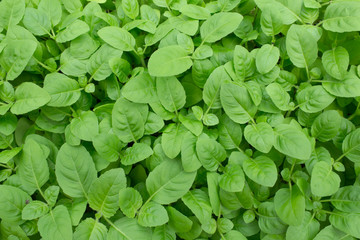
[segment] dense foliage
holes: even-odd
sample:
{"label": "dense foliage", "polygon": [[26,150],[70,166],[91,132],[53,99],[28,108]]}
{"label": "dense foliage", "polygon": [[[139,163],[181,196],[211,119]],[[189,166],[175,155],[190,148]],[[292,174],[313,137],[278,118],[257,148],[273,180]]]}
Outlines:
{"label": "dense foliage", "polygon": [[360,1],[298,0],[88,0],[1,0],[0,8],[0,239],[17,240],[33,239],[54,240],[148,240],[203,239],[242,240],[246,239],[331,240],[360,238],[360,131],[357,127],[360,123]]}

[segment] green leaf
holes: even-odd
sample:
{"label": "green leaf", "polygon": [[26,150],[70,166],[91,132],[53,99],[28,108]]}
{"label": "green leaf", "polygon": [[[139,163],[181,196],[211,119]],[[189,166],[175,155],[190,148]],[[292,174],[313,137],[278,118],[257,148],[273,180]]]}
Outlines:
{"label": "green leaf", "polygon": [[240,81],[244,81],[246,77],[247,77],[253,74],[255,67],[255,62],[251,55],[250,54],[247,49],[239,45],[236,45],[234,51],[234,69],[237,77]]}
{"label": "green leaf", "polygon": [[21,147],[17,147],[15,148],[14,148],[10,150],[4,150],[0,152],[0,163],[6,163],[8,162],[18,154],[22,149]]}
{"label": "green leaf", "polygon": [[237,85],[233,83],[226,83],[221,86],[220,95],[221,103],[223,107],[225,112],[229,117],[232,120],[237,123],[243,124],[248,122],[248,121],[252,120],[257,111],[257,107],[253,103],[249,94],[246,88],[242,86]]}
{"label": "green leaf", "polygon": [[342,149],[344,156],[345,156],[350,160],[356,163],[357,162],[359,162],[360,150],[360,130],[358,129],[356,129],[346,136],[342,144]]}
{"label": "green leaf", "polygon": [[231,12],[233,13],[227,13],[221,12],[223,13],[217,13],[213,15],[209,18],[201,25],[200,30],[201,37],[203,42],[205,42],[212,43],[217,41],[233,32],[240,24],[243,18],[243,16],[237,13]]}
{"label": "green leaf", "polygon": [[258,51],[256,55],[256,66],[259,73],[264,74],[268,73],[277,63],[279,59],[280,53],[279,49],[273,45],[265,44]]}
{"label": "green leaf", "polygon": [[123,217],[116,221],[110,228],[107,237],[107,239],[126,240],[133,240],[137,239],[150,240],[152,239],[152,232],[150,228],[143,227],[139,225],[135,219],[130,219],[126,217]]}
{"label": "green leaf", "polygon": [[119,193],[119,205],[121,210],[126,216],[130,218],[134,218],[138,210],[142,205],[142,198],[139,192],[133,188],[122,188]]}
{"label": "green leaf", "polygon": [[48,205],[46,203],[39,201],[32,201],[23,208],[22,213],[22,219],[26,220],[30,220],[39,218],[48,213],[49,209]]}
{"label": "green leaf", "polygon": [[259,205],[258,211],[261,215],[259,217],[258,227],[264,232],[270,234],[281,234],[285,233],[287,228],[288,228],[288,225],[283,222],[278,216],[278,215],[275,210],[275,207],[273,202],[264,202]]}
{"label": "green leaf", "polygon": [[301,224],[303,220],[305,213],[305,199],[298,187],[295,185],[290,188],[291,189],[287,188],[281,189],[276,192],[274,199],[274,203],[276,212],[282,221],[292,226],[297,226]]}
{"label": "green leaf", "polygon": [[182,124],[190,131],[197,136],[198,136],[202,133],[203,127],[203,123],[202,125],[201,121],[197,120],[193,114],[188,114],[190,115],[185,116],[181,114],[179,114],[179,119]]}
{"label": "green leaf", "polygon": [[69,106],[75,103],[79,99],[81,94],[80,91],[81,91],[78,82],[62,74],[57,73],[47,74],[44,80],[44,89],[50,94],[51,98],[50,102],[46,105],[54,107],[62,107]]}
{"label": "green leaf", "polygon": [[185,105],[186,99],[185,91],[183,87],[176,77],[172,77],[162,78],[158,77],[160,78],[156,78],[156,89],[158,97],[161,103],[167,111],[172,112],[176,112],[180,109]]}
{"label": "green leaf", "polygon": [[8,28],[19,23],[22,18],[23,18],[25,10],[25,0],[14,1],[10,0],[3,0],[0,5],[0,28],[5,29],[3,28]]}
{"label": "green leaf", "polygon": [[238,148],[242,140],[242,129],[240,125],[234,122],[228,117],[224,114],[220,119],[220,123],[218,128],[219,132],[219,136],[218,140],[221,145],[226,149],[233,149]]}
{"label": "green leaf", "polygon": [[104,80],[112,74],[112,70],[109,63],[110,63],[111,59],[115,58],[116,56],[120,56],[122,55],[122,51],[116,49],[106,44],[100,47],[90,58],[86,63],[86,68],[87,72],[91,75],[94,80],[100,81]]}
{"label": "green leaf", "polygon": [[[35,51],[37,47],[37,43],[32,39],[20,39],[18,40],[13,40],[8,42],[5,47],[0,56],[0,63],[2,67],[7,73],[6,80],[13,80],[17,78],[22,73],[29,62]],[[28,82],[22,84],[29,85],[34,83]]]}
{"label": "green leaf", "polygon": [[301,110],[307,113],[314,113],[318,112],[322,110],[328,106],[333,102],[335,98],[324,89],[321,85],[316,85],[318,86],[314,86],[308,87],[298,92],[296,96],[296,99]]}
{"label": "green leaf", "polygon": [[41,187],[49,180],[49,167],[47,161],[48,152],[47,154],[41,146],[35,140],[30,139],[25,142],[21,156],[18,172],[23,186],[27,188],[29,191],[36,190],[36,189],[41,191]]}
{"label": "green leaf", "polygon": [[180,153],[183,140],[184,137],[187,131],[185,127],[183,125],[179,124],[169,124],[164,130],[161,140],[161,142],[162,148],[166,156],[170,158],[174,158]]}
{"label": "green leaf", "polygon": [[66,142],[60,149],[56,160],[55,171],[57,180],[59,185],[66,194],[73,197],[86,197],[89,190],[96,178],[96,172],[95,165],[92,158],[85,148],[86,147],[80,146],[75,147],[68,145]]}
{"label": "green leaf", "polygon": [[332,226],[339,230],[340,230],[356,238],[360,238],[360,230],[358,227],[359,221],[360,223],[360,214],[356,213],[345,213],[336,211],[334,214],[330,215],[329,219]]}
{"label": "green leaf", "polygon": [[39,36],[44,35],[50,35],[51,24],[50,20],[45,12],[32,8],[26,8],[24,17],[23,22],[26,28],[30,31],[35,35]]}
{"label": "green leaf", "polygon": [[229,164],[225,167],[224,174],[220,176],[219,186],[226,191],[231,192],[239,192],[243,190],[245,182],[245,176],[240,165],[237,165]]}
{"label": "green leaf", "polygon": [[314,121],[311,128],[311,132],[312,136],[318,139],[319,141],[324,142],[328,141],[335,137],[338,133],[340,127],[341,121],[341,117],[337,111],[335,110],[327,110],[329,111],[325,111],[318,116]]}
{"label": "green leaf", "polygon": [[323,22],[323,27],[327,30],[334,32],[339,32],[339,33],[356,31],[360,31],[359,15],[360,7],[360,3],[356,1],[343,1],[337,2],[329,5],[326,9]]}
{"label": "green leaf", "polygon": [[38,9],[45,13],[48,17],[48,18],[51,22],[52,26],[56,26],[61,20],[62,14],[62,9],[61,4],[59,0],[41,0],[38,6]]}
{"label": "green leaf", "polygon": [[153,227],[162,225],[168,222],[169,218],[166,210],[163,206],[158,203],[151,201],[149,201],[143,205],[138,214],[138,221],[140,225],[147,227]]}
{"label": "green leaf", "polygon": [[108,44],[113,47],[122,51],[134,51],[135,43],[135,38],[127,31],[121,28],[112,26],[108,26],[103,28],[98,31],[98,34],[102,40],[103,40]]}
{"label": "green leaf", "polygon": [[196,145],[196,152],[199,159],[199,160],[205,169],[209,171],[216,171],[221,163],[222,162],[226,159],[226,152],[222,145],[210,138],[202,137],[201,137],[197,140]]}
{"label": "green leaf", "polygon": [[360,191],[360,187],[358,186],[344,186],[346,187],[341,187],[333,196],[332,194],[331,201],[332,205],[337,209],[344,212],[353,213],[360,213],[360,197],[359,193]]}
{"label": "green leaf", "polygon": [[[219,184],[220,176],[218,173],[214,172],[207,172],[206,178],[207,178],[208,191],[209,199],[213,212],[216,216],[220,216],[221,203],[219,194],[220,190]],[[230,188],[230,182],[226,180],[230,180],[229,179],[228,177],[223,177],[226,178],[222,181],[224,181],[223,186]]]}
{"label": "green leaf", "polygon": [[150,196],[149,199],[161,204],[169,204],[176,201],[188,192],[196,176],[196,172],[186,173],[182,168],[180,161],[170,159],[163,162],[159,165],[151,172],[146,180],[146,187],[148,192]]}
{"label": "green leaf", "polygon": [[349,73],[345,75],[345,76],[342,80],[330,79],[325,80],[322,84],[326,91],[327,91],[331,94],[338,97],[356,97],[360,96],[359,89],[360,91],[360,80],[356,75],[352,73]]}
{"label": "green leaf", "polygon": [[302,225],[296,226],[289,226],[289,227],[286,232],[286,239],[293,240],[297,239],[301,240],[314,239],[315,235],[316,235],[320,228],[320,224],[317,220],[312,218],[311,214],[309,212],[305,212],[305,215],[301,224]]}
{"label": "green leaf", "polygon": [[327,226],[323,229],[315,236],[314,240],[329,240],[342,239],[340,238],[347,239],[352,239],[352,237],[351,237],[345,233],[335,228],[331,225],[330,225],[328,226]]}
{"label": "green leaf", "polygon": [[170,206],[169,205],[166,209],[169,217],[169,226],[177,232],[188,232],[191,230],[193,223],[188,217],[184,215],[180,212],[174,208]]}
{"label": "green leaf", "polygon": [[62,239],[72,239],[73,235],[72,229],[71,226],[71,222],[68,210],[62,205],[59,205],[52,210],[46,215],[40,218],[38,222],[38,227],[40,234],[43,238],[43,239],[54,240],[58,239],[59,237]]}
{"label": "green leaf", "polygon": [[79,20],[76,20],[73,22],[63,30],[57,34],[56,39],[56,40],[58,43],[62,43],[70,41],[80,36],[81,35],[86,33],[89,32],[90,28],[89,28],[88,24],[83,21]]}
{"label": "green leaf", "polygon": [[287,124],[279,124],[275,129],[275,140],[274,145],[275,149],[284,154],[298,159],[304,160],[308,160],[311,154],[312,149],[310,141],[302,131],[291,125]]}
{"label": "green leaf", "polygon": [[201,163],[198,158],[196,151],[196,147],[197,137],[192,134],[191,132],[187,132],[183,137],[183,139],[181,147],[181,157],[182,165],[184,169],[185,172],[193,172],[195,171],[201,167]]}
{"label": "green leaf", "polygon": [[185,4],[187,5],[183,5],[180,9],[180,12],[184,15],[191,18],[201,20],[205,20],[209,18],[210,17],[210,13],[206,8],[202,7],[192,4]]}
{"label": "green leaf", "polygon": [[313,64],[317,57],[318,50],[317,46],[317,42],[315,38],[308,29],[303,26],[297,25],[292,25],[289,30],[286,36],[286,49],[291,61],[296,67],[303,68],[309,68],[309,66]]}
{"label": "green leaf", "polygon": [[108,161],[110,162],[114,162],[118,160],[120,155],[120,151],[123,145],[120,142],[120,141],[116,135],[108,133],[102,133],[98,135],[96,135],[93,139],[93,143],[94,147],[99,155],[100,155]]}
{"label": "green leaf", "polygon": [[324,161],[320,161],[314,165],[311,176],[311,191],[314,195],[322,197],[329,196],[330,196],[337,192],[340,186],[340,178],[336,173],[332,171],[332,166],[328,163]]}
{"label": "green leaf", "polygon": [[194,190],[190,191],[187,193],[182,198],[182,200],[187,207],[192,211],[199,220],[202,225],[205,225],[210,223],[213,219],[211,218],[212,210],[207,194],[203,191],[199,189]]}
{"label": "green leaf", "polygon": [[269,187],[273,187],[275,185],[277,178],[277,169],[275,163],[269,158],[265,156],[261,155],[253,159],[249,158],[245,159],[243,163],[243,168],[245,173],[250,179],[259,184],[265,186]]}
{"label": "green leaf", "polygon": [[127,99],[130,101],[137,103],[148,103],[155,102],[159,99],[158,98],[155,85],[155,81],[153,80],[149,74],[144,72],[145,73],[140,74],[129,80],[122,89],[122,95]]}
{"label": "green leaf", "polygon": [[262,152],[267,153],[270,151],[274,143],[274,132],[272,128],[268,123],[264,122],[259,122],[261,123],[255,124],[247,125],[244,130],[244,136],[248,143],[252,145],[253,147]]}
{"label": "green leaf", "polygon": [[96,115],[94,112],[90,111],[85,111],[87,112],[81,112],[78,117],[75,118],[71,120],[70,127],[71,132],[77,137],[82,140],[88,141],[92,141],[92,140],[99,132],[98,120]]}
{"label": "green leaf", "polygon": [[11,110],[12,113],[17,115],[24,114],[39,108],[44,105],[48,103],[51,99],[50,95],[43,89],[36,85],[36,84],[28,82],[25,82],[18,86],[15,92],[15,96],[16,102],[12,105]]}
{"label": "green leaf", "polygon": [[129,165],[131,165],[141,161],[149,157],[153,154],[153,151],[150,146],[144,143],[136,143],[131,147],[126,149],[124,153],[124,155],[121,159],[121,163],[126,166]]}
{"label": "green leaf", "polygon": [[339,46],[330,50],[325,51],[322,57],[322,63],[327,73],[333,77],[341,80],[345,77],[349,63],[349,55],[346,49],[342,47]]}
{"label": "green leaf", "polygon": [[295,1],[290,2],[286,1],[278,1],[278,0],[270,2],[266,0],[255,0],[256,4],[262,11],[266,12],[270,12],[274,14],[274,15],[278,15],[281,20],[281,23],[284,24],[288,25],[293,23],[294,22],[299,19],[299,16],[301,8],[302,2],[297,0]]}
{"label": "green leaf", "polygon": [[77,227],[72,238],[80,240],[97,239],[106,239],[107,233],[107,229],[105,225],[91,218],[86,218],[88,219],[83,220]]}
{"label": "green leaf", "polygon": [[119,194],[120,190],[126,187],[126,179],[125,174],[123,169],[118,168],[116,169],[112,169],[104,173],[97,179],[93,182],[89,190],[88,196],[88,200],[90,207],[100,213],[104,216],[108,218],[112,216],[116,213],[118,204]]}
{"label": "green leaf", "polygon": [[208,107],[213,109],[217,109],[221,108],[220,95],[220,90],[223,83],[226,83],[231,81],[230,77],[229,76],[226,72],[224,66],[220,66],[213,71],[208,78],[204,86],[203,94],[203,98],[204,102],[208,105]]}
{"label": "green leaf", "polygon": [[177,75],[182,73],[189,69],[193,64],[191,58],[186,50],[180,46],[168,46],[159,49],[152,54],[149,59],[148,64],[149,72],[151,76],[160,77],[165,77]]}
{"label": "green leaf", "polygon": [[290,100],[290,96],[289,95],[283,88],[280,84],[276,83],[271,83],[265,88],[267,93],[276,107],[283,111],[288,111],[290,108],[289,104]]}
{"label": "green leaf", "polygon": [[152,237],[154,238],[152,239],[167,240],[176,240],[176,235],[174,231],[169,227],[166,225],[161,225],[163,226],[155,227]]}
{"label": "green leaf", "polygon": [[121,2],[121,4],[122,8],[125,14],[132,19],[135,19],[139,14],[139,4],[137,0],[125,0]]}
{"label": "green leaf", "polygon": [[0,206],[2,210],[0,212],[0,217],[2,221],[6,221],[17,225],[23,223],[21,215],[23,209],[26,205],[26,202],[31,200],[31,198],[27,193],[20,189],[16,187],[5,185],[0,185]]}
{"label": "green leaf", "polygon": [[133,103],[126,100],[120,97],[116,102],[113,108],[112,113],[112,125],[114,133],[118,136],[121,141],[126,143],[136,141],[143,136],[145,130],[144,126],[148,112],[148,106],[141,104]]}

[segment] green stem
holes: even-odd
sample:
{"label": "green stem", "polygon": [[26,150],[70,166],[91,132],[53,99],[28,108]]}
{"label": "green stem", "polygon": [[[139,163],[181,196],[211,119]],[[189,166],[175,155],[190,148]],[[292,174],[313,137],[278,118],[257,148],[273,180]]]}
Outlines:
{"label": "green stem", "polygon": [[1,167],[13,170],[13,169],[5,164],[0,163],[0,167]]}

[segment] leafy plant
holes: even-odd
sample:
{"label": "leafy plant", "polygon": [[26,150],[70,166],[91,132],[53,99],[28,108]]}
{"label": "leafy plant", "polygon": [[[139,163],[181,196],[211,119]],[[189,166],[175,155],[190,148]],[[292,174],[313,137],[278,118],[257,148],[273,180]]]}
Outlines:
{"label": "leafy plant", "polygon": [[356,0],[224,0],[213,1],[187,0],[1,0],[0,8],[0,239],[89,240],[139,240],[212,239],[231,240],[254,239],[319,240],[360,239],[360,45],[360,2]]}

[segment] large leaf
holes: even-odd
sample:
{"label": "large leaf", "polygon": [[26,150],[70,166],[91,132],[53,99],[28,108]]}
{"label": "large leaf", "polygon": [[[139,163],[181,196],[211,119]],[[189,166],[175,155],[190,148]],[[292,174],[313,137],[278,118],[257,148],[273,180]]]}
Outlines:
{"label": "large leaf", "polygon": [[188,53],[185,49],[180,46],[168,46],[159,49],[152,54],[149,60],[148,65],[150,75],[158,77],[164,77],[177,75],[183,73],[191,67],[193,63]]}
{"label": "large leaf", "polygon": [[341,80],[345,77],[349,63],[349,55],[346,49],[342,47],[337,47],[333,49],[325,51],[322,57],[322,63],[327,73],[333,77]]}
{"label": "large leaf", "polygon": [[358,186],[347,186],[340,188],[331,198],[331,202],[334,207],[340,211],[352,213],[352,212],[359,213],[360,213],[360,187]]}
{"label": "large leaf", "polygon": [[14,1],[10,0],[3,0],[0,5],[0,28],[6,28],[10,27],[19,23],[23,16],[25,11],[25,0]]}
{"label": "large leaf", "polygon": [[200,30],[201,37],[203,42],[208,42],[210,43],[215,42],[226,36],[231,33],[238,27],[241,22],[243,18],[243,16],[237,13],[231,12],[233,13],[227,13],[221,12],[223,13],[218,13],[213,15],[204,22],[201,27]]}
{"label": "large leaf", "polygon": [[296,95],[296,99],[298,103],[301,110],[308,113],[314,113],[318,112],[322,110],[332,103],[334,101],[334,97],[326,91],[325,90],[321,85],[316,85],[318,86],[313,86],[306,88],[302,90]]}
{"label": "large leaf", "polygon": [[254,159],[250,158],[245,159],[243,163],[243,168],[246,175],[252,180],[261,185],[270,187],[274,186],[275,183],[277,179],[277,169],[275,163],[269,158],[265,156],[259,156],[255,158]]}
{"label": "large leaf", "polygon": [[209,171],[216,171],[219,166],[226,158],[226,152],[222,145],[210,138],[202,137],[201,137],[197,140],[196,145],[196,152],[199,159],[199,160],[203,166],[203,167]]}
{"label": "large leaf", "polygon": [[296,25],[292,25],[287,33],[286,38],[286,46],[287,52],[291,60],[294,65],[300,68],[306,68],[308,69],[311,64],[313,64],[317,57],[318,48],[317,47],[317,42],[315,38],[304,26]]}
{"label": "large leaf", "polygon": [[297,226],[301,224],[303,220],[305,213],[305,199],[298,187],[295,185],[290,188],[291,189],[287,188],[281,189],[276,192],[274,199],[274,203],[276,212],[282,221],[288,224],[293,226]]}
{"label": "large leaf", "polygon": [[167,111],[172,112],[176,112],[184,106],[186,102],[186,98],[185,91],[183,87],[176,77],[172,77],[162,78],[160,77],[156,79],[156,89],[158,97],[161,103]]}
{"label": "large leaf", "polygon": [[117,169],[112,169],[106,172],[93,182],[89,190],[88,197],[89,204],[91,208],[97,211],[103,215],[108,218],[112,216],[116,213],[118,204],[119,196],[119,192],[121,189],[126,187],[126,179],[125,174],[123,169],[119,168]]}
{"label": "large leaf", "polygon": [[38,222],[38,227],[40,234],[43,238],[43,239],[50,240],[55,240],[60,238],[63,239],[72,239],[73,234],[71,224],[70,216],[68,210],[63,205],[59,205],[52,210],[46,215],[40,218]]}
{"label": "large leaf", "polygon": [[152,171],[149,175],[146,181],[146,187],[151,199],[156,202],[162,204],[169,204],[176,201],[188,192],[196,176],[196,172],[187,173],[182,169],[181,162],[176,160],[170,160],[170,159],[163,162]]}
{"label": "large leaf", "polygon": [[257,107],[253,103],[249,94],[246,88],[232,83],[226,83],[221,86],[220,95],[221,103],[224,109],[226,114],[235,122],[242,124],[246,123],[251,120],[257,111]]}
{"label": "large leaf", "polygon": [[226,72],[224,67],[222,66],[221,66],[217,68],[211,73],[204,86],[203,97],[204,102],[208,105],[209,109],[210,108],[216,109],[221,108],[220,95],[220,90],[222,83],[229,82],[231,80],[229,76]]}
{"label": "large leaf", "polygon": [[48,74],[45,78],[44,83],[44,89],[50,94],[51,98],[50,102],[46,105],[54,107],[62,107],[69,106],[75,103],[79,99],[80,95],[80,88],[78,82],[62,74],[57,73]]}
{"label": "large leaf", "polygon": [[30,82],[27,82],[23,83],[19,86],[18,87],[15,92],[15,97],[16,101],[12,107],[11,108],[11,112],[15,114],[22,114],[35,110],[48,103],[51,99],[50,95],[43,89],[36,85],[36,84]]}
{"label": "large leaf", "polygon": [[356,1],[343,1],[337,2],[329,5],[326,9],[323,22],[323,27],[327,30],[341,33],[345,32],[360,31],[360,3]]}
{"label": "large leaf", "polygon": [[0,206],[2,210],[0,212],[0,218],[4,221],[5,221],[16,224],[22,223],[22,219],[21,214],[22,210],[25,206],[27,201],[31,201],[31,198],[27,193],[20,189],[16,187],[5,185],[0,185]]}
{"label": "large leaf", "polygon": [[131,219],[126,217],[124,217],[114,222],[114,223],[110,228],[107,237],[107,239],[121,240],[138,240],[136,239],[151,240],[152,238],[152,232],[150,228],[143,227],[139,225],[135,219]]}
{"label": "large leaf", "polygon": [[30,139],[25,142],[21,156],[21,160],[19,164],[19,173],[23,186],[30,190],[37,190],[35,189],[41,190],[41,188],[49,179],[49,167],[47,162],[47,158],[48,154],[43,149],[36,141]]}
{"label": "large leaf", "polygon": [[80,146],[75,147],[68,145],[66,142],[60,149],[57,156],[55,170],[57,180],[60,186],[64,192],[70,196],[75,197],[87,197],[88,192],[91,186],[96,178],[96,172],[95,165],[90,155],[85,148],[86,147]]}
{"label": "large leaf", "polygon": [[305,160],[309,159],[312,150],[310,141],[302,131],[291,125],[287,124],[279,124],[275,129],[275,138],[274,147],[279,151],[284,154],[298,159]]}
{"label": "large leaf", "polygon": [[337,192],[340,186],[340,178],[336,173],[332,171],[332,166],[328,163],[324,161],[320,161],[314,165],[311,176],[311,191],[314,195],[322,197],[329,196],[330,196]]}
{"label": "large leaf", "polygon": [[135,47],[135,38],[127,31],[122,28],[112,26],[108,26],[103,28],[98,31],[98,35],[108,44],[113,47],[122,51],[133,51]]}
{"label": "large leaf", "polygon": [[344,155],[349,159],[354,162],[360,162],[359,158],[360,154],[360,129],[356,129],[356,130],[347,135],[342,144],[342,150]]}
{"label": "large leaf", "polygon": [[106,239],[107,233],[107,229],[105,225],[91,218],[87,218],[78,225],[74,233],[73,238],[76,239],[80,240],[99,239]]}
{"label": "large leaf", "polygon": [[274,132],[272,128],[269,124],[264,122],[261,122],[257,124],[247,125],[244,130],[244,136],[248,143],[250,144],[256,149],[262,152],[267,153],[270,151],[274,143]]}
{"label": "large leaf", "polygon": [[133,103],[126,100],[127,99],[120,98],[116,102],[113,108],[112,113],[112,124],[114,133],[118,136],[120,140],[126,143],[128,142],[135,141],[142,137],[145,131],[144,126],[146,119],[148,111],[148,107],[146,105]]}

